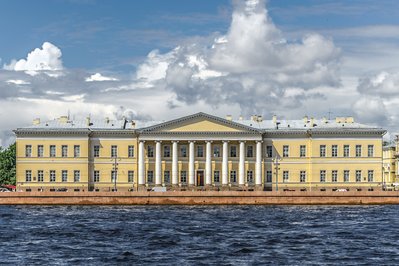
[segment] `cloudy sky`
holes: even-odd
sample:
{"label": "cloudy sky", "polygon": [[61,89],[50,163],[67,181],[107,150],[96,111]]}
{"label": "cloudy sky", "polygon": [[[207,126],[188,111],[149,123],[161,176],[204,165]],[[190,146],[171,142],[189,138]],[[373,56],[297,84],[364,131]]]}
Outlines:
{"label": "cloudy sky", "polygon": [[100,119],[104,117],[118,118],[166,120],[201,111],[221,116],[230,114],[234,117],[256,114],[269,118],[274,114],[283,119],[299,119],[305,115],[317,117],[354,116],[356,121],[383,127],[389,130],[390,136],[399,131],[399,60],[399,2],[392,0],[317,1],[261,0],[235,1],[226,0],[214,1],[159,0],[135,1],[87,0],[44,0],[40,1],[2,0],[0,6],[0,144],[5,146],[13,141],[12,129],[28,125],[37,117],[43,120],[52,119],[69,113],[75,120],[89,116]]}

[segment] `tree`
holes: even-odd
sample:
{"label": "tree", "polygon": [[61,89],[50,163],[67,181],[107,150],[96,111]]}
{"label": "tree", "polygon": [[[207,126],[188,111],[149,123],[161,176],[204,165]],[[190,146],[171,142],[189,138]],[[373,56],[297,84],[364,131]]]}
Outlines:
{"label": "tree", "polygon": [[10,184],[15,185],[16,183],[16,143],[12,144],[8,148],[4,149],[0,147],[0,184]]}

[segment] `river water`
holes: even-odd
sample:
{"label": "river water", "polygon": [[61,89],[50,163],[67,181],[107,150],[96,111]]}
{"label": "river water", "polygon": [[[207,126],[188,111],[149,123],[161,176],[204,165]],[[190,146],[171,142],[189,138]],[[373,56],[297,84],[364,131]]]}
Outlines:
{"label": "river water", "polygon": [[140,265],[144,264],[165,265],[258,265],[262,264],[285,265],[316,264],[340,264],[399,265],[399,206],[0,206],[0,264],[11,265],[77,265]]}

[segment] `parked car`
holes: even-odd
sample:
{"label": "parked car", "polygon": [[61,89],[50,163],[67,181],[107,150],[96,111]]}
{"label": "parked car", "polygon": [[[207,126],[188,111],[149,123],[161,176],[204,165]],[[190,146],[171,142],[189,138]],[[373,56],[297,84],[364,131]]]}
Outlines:
{"label": "parked car", "polygon": [[0,188],[0,192],[9,192],[11,191],[6,188]]}

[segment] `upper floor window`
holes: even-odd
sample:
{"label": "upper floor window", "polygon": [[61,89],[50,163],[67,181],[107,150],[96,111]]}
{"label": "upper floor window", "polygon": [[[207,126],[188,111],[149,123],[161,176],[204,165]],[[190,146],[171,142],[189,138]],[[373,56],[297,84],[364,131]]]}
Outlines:
{"label": "upper floor window", "polygon": [[337,157],[338,155],[338,146],[336,145],[332,145],[332,152],[331,156],[333,157]]}
{"label": "upper floor window", "polygon": [[44,180],[44,171],[42,170],[38,170],[38,174],[37,172],[38,178],[38,182],[43,182]]}
{"label": "upper floor window", "polygon": [[150,145],[148,146],[147,147],[147,157],[151,158],[154,157],[154,147]]}
{"label": "upper floor window", "polygon": [[349,170],[344,170],[344,182],[349,182],[349,172],[350,174]]}
{"label": "upper floor window", "polygon": [[56,157],[56,146],[54,145],[50,145],[50,157]]}
{"label": "upper floor window", "polygon": [[132,158],[133,156],[134,158],[134,146],[133,145],[129,145],[128,148],[128,157]]}
{"label": "upper floor window", "polygon": [[95,145],[93,149],[93,156],[95,157],[99,157],[100,155],[100,146],[99,145]]}
{"label": "upper floor window", "polygon": [[359,170],[356,170],[356,182],[361,182],[361,172],[363,171]]}
{"label": "upper floor window", "polygon": [[80,182],[80,170],[74,170],[74,182]]}
{"label": "upper floor window", "polygon": [[374,172],[373,170],[368,170],[368,182],[373,182]]}
{"label": "upper floor window", "polygon": [[100,180],[100,171],[98,170],[94,170],[94,182],[99,182]]}
{"label": "upper floor window", "polygon": [[55,182],[56,180],[56,171],[54,170],[50,170],[50,182]]}
{"label": "upper floor window", "polygon": [[185,145],[181,145],[180,148],[180,156],[183,157],[187,157],[187,146]]}
{"label": "upper floor window", "polygon": [[268,170],[267,172],[266,170],[266,181],[267,183],[271,183],[272,181],[272,171]]}
{"label": "upper floor window", "polygon": [[344,145],[343,156],[345,157],[349,157],[350,152],[349,145]]}
{"label": "upper floor window", "polygon": [[356,145],[356,155],[355,153],[356,157],[361,157],[362,151],[362,146],[360,145]]}
{"label": "upper floor window", "polygon": [[283,182],[288,182],[289,180],[289,171],[283,171]]}
{"label": "upper floor window", "polygon": [[320,145],[320,157],[326,157],[326,145]]}
{"label": "upper floor window", "polygon": [[26,182],[31,182],[32,180],[32,174],[31,170],[26,170],[25,174],[25,178]]}
{"label": "upper floor window", "polygon": [[78,145],[74,145],[74,157],[80,157],[80,146]]}
{"label": "upper floor window", "polygon": [[133,170],[129,170],[128,173],[128,181],[129,183],[133,183],[134,181],[134,171]]}
{"label": "upper floor window", "polygon": [[197,157],[204,157],[204,146],[200,145],[198,145],[197,148]]}
{"label": "upper floor window", "polygon": [[300,157],[306,157],[306,146],[304,145],[300,145]]}
{"label": "upper floor window", "polygon": [[114,158],[118,156],[117,145],[112,145],[111,148],[111,157]]}
{"label": "upper floor window", "polygon": [[368,157],[373,157],[374,155],[374,145],[368,145]]}
{"label": "upper floor window", "polygon": [[247,151],[246,157],[251,158],[253,157],[253,146],[252,145],[249,145],[245,148],[247,148],[246,152]]}
{"label": "upper floor window", "polygon": [[37,152],[38,157],[43,157],[44,155],[44,146],[42,145],[38,145],[38,154]]}
{"label": "upper floor window", "polygon": [[31,157],[32,155],[32,146],[30,145],[26,145],[25,148],[25,157]]}
{"label": "upper floor window", "polygon": [[283,148],[283,157],[289,157],[289,146],[288,145],[284,145]]}
{"label": "upper floor window", "polygon": [[233,145],[231,146],[230,147],[230,157],[237,157],[237,146]]}
{"label": "upper floor window", "polygon": [[272,146],[266,146],[266,156],[270,158],[273,156],[272,151]]}
{"label": "upper floor window", "polygon": [[62,156],[63,157],[67,157],[68,155],[68,146],[66,145],[62,145],[62,150],[61,148]]}
{"label": "upper floor window", "polygon": [[332,170],[332,182],[337,182],[338,180],[338,171],[336,170]]}
{"label": "upper floor window", "polygon": [[61,175],[62,179],[62,182],[67,182],[68,176],[68,171],[66,170],[62,170],[62,177]]}
{"label": "upper floor window", "polygon": [[221,153],[220,146],[218,145],[214,145],[213,148],[213,157],[220,157]]}
{"label": "upper floor window", "polygon": [[301,183],[306,182],[306,171],[300,171],[300,182],[303,182]]}
{"label": "upper floor window", "polygon": [[164,148],[163,151],[163,156],[166,157],[170,157],[171,153],[171,149],[170,145],[166,145],[162,148]]}
{"label": "upper floor window", "polygon": [[326,170],[320,170],[320,182],[326,182]]}

